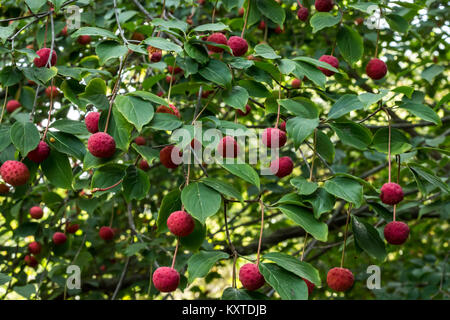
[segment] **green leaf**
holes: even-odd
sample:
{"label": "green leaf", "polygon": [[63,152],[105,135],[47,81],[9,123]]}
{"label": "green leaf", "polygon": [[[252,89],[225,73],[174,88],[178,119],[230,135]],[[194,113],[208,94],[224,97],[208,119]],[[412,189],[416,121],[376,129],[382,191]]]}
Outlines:
{"label": "green leaf", "polygon": [[192,183],[183,189],[181,196],[182,202],[188,212],[195,218],[204,224],[207,218],[215,214],[220,209],[221,203],[221,196],[216,190],[212,189],[201,183]]}
{"label": "green leaf", "polygon": [[342,122],[338,123],[334,123],[329,125],[336,133],[342,142],[342,143],[361,150],[365,150],[372,141],[372,135],[369,129],[362,125],[354,122]]}
{"label": "green leaf", "polygon": [[333,105],[328,115],[329,120],[330,119],[334,119],[339,118],[354,110],[359,110],[364,108],[364,104],[360,101],[357,95],[351,94],[346,94],[342,96],[333,104]]}
{"label": "green leaf", "polygon": [[347,26],[344,26],[339,29],[337,36],[337,45],[341,54],[348,63],[353,64],[362,58],[364,50],[363,39],[358,32],[354,29]]}
{"label": "green leaf", "polygon": [[230,164],[220,163],[220,167],[221,166],[225,169],[231,173],[252,184],[255,186],[259,189],[260,189],[260,180],[259,176],[255,170],[249,165],[247,164]]}
{"label": "green leaf", "polygon": [[6,125],[2,125],[0,128],[0,152],[1,152],[7,147],[11,144],[10,127]]}
{"label": "green leaf", "polygon": [[331,14],[327,12],[317,12],[311,17],[310,22],[311,25],[313,29],[313,33],[315,33],[325,28],[333,26],[339,23],[339,22],[341,18],[341,14],[339,13],[336,17]]}
{"label": "green leaf", "polygon": [[[10,66],[6,66],[8,67],[3,67],[0,71],[0,82],[3,86],[4,87],[12,86],[18,83],[22,80],[23,76],[21,72],[17,68]],[[1,33],[1,26],[0,28],[0,35]]]}
{"label": "green leaf", "polygon": [[330,139],[326,134],[319,130],[316,133],[316,147],[318,154],[324,158],[328,163],[333,163],[335,154],[335,148],[333,143]]}
{"label": "green leaf", "polygon": [[56,76],[58,72],[56,67],[44,68],[31,67],[27,67],[21,69],[27,79],[31,80],[39,84],[39,85],[46,86],[46,85],[52,78]]}
{"label": "green leaf", "polygon": [[57,187],[67,189],[72,189],[72,181],[73,177],[72,173],[72,169],[67,155],[60,153],[52,149],[48,158],[42,162],[41,167],[43,172],[45,176],[50,182],[52,184]]}
{"label": "green leaf", "polygon": [[191,256],[187,262],[187,270],[189,275],[188,282],[191,283],[197,278],[202,278],[206,276],[210,270],[220,259],[226,259],[230,256],[227,253],[219,251],[201,251]]}
{"label": "green leaf", "polygon": [[183,50],[180,46],[167,39],[160,37],[150,37],[145,40],[144,43],[151,46],[162,50],[169,51],[173,51],[177,53],[181,53]]}
{"label": "green leaf", "polygon": [[412,114],[424,120],[426,120],[432,122],[437,125],[441,125],[442,123],[440,118],[436,112],[430,107],[426,106],[428,105],[413,103],[408,103],[408,102],[400,105],[400,107],[407,110]]}
{"label": "green leaf", "polygon": [[392,30],[402,33],[406,33],[409,29],[410,25],[407,20],[402,17],[403,16],[393,14],[389,14],[385,17],[388,23]]}
{"label": "green leaf", "polygon": [[48,144],[60,152],[67,154],[76,158],[82,161],[86,152],[86,148],[84,144],[78,138],[73,135],[67,133],[59,132],[50,132],[50,130],[47,134],[50,142],[51,138],[55,139],[55,141]]}
{"label": "green leaf", "polygon": [[[403,153],[411,149],[411,144],[410,146],[409,140],[404,134],[403,132],[395,128],[391,128],[391,154],[393,155]],[[388,128],[379,128],[373,137],[373,145],[375,149],[379,152],[388,154],[388,144],[389,132]]]}
{"label": "green leaf", "polygon": [[116,96],[115,104],[118,110],[126,119],[126,120],[134,125],[138,131],[141,131],[143,126],[150,122],[154,116],[154,112],[153,105],[147,101],[136,97],[130,96]]}
{"label": "green leaf", "polygon": [[249,94],[246,89],[243,88],[239,86],[233,86],[232,88],[225,91],[223,91],[222,96],[224,102],[228,105],[236,109],[240,109],[241,111],[245,112],[245,107],[247,103],[249,98]]}
{"label": "green leaf", "polygon": [[106,96],[107,89],[106,88],[106,84],[104,80],[100,78],[91,79],[85,89],[85,92],[79,95],[79,97],[84,99],[91,103],[99,109],[101,110],[105,110],[109,108],[109,102]]}
{"label": "green leaf", "polygon": [[160,18],[156,18],[151,21],[152,26],[161,26],[168,29],[176,29],[186,33],[187,30],[189,25],[186,22],[178,20],[173,19],[171,20],[164,20]]}
{"label": "green leaf", "polygon": [[[28,285],[20,286],[15,286],[13,287],[13,291],[14,291],[20,295],[28,299],[30,299],[32,295],[36,293],[36,288],[34,284],[26,284]],[[29,0],[27,1],[31,1],[33,0]]]}
{"label": "green leaf", "polygon": [[385,259],[387,255],[384,242],[380,237],[379,232],[371,225],[367,223],[352,215],[352,229],[357,245],[365,251],[371,256],[377,259],[381,262]]}
{"label": "green leaf", "polygon": [[284,9],[274,0],[258,0],[256,3],[259,10],[262,14],[280,26],[282,26],[284,22],[286,15]]}
{"label": "green leaf", "polygon": [[430,183],[435,186],[439,188],[444,192],[449,193],[450,191],[449,185],[445,183],[430,170],[418,164],[413,163],[408,165],[408,167],[418,175],[422,178]]}
{"label": "green leaf", "polygon": [[359,208],[363,202],[363,188],[358,182],[353,179],[345,177],[337,177],[326,181],[324,185],[325,190],[330,193],[337,197],[345,200],[354,204],[355,208]]}
{"label": "green leaf", "polygon": [[303,207],[298,206],[289,204],[283,204],[278,206],[278,207],[285,215],[303,228],[306,232],[311,234],[315,238],[320,241],[327,241],[328,233],[328,227],[325,223],[315,219],[312,212]]}
{"label": "green leaf", "polygon": [[5,42],[9,37],[13,35],[14,31],[14,28],[12,26],[8,26],[6,27],[0,27],[0,39],[2,43],[6,43]]}
{"label": "green leaf", "polygon": [[193,59],[202,64],[204,64],[208,62],[208,54],[204,48],[203,46],[193,43],[189,42],[185,42],[184,44],[184,48],[187,54]]}
{"label": "green leaf", "polygon": [[230,28],[226,25],[220,22],[218,23],[212,23],[200,25],[194,28],[192,31],[196,32],[215,31],[230,30]]}
{"label": "green leaf", "polygon": [[259,44],[255,46],[254,51],[254,56],[260,56],[267,59],[277,59],[281,58],[269,45],[265,44]]}
{"label": "green leaf", "polygon": [[40,8],[45,5],[47,1],[45,0],[25,0],[25,2],[29,8],[30,8],[33,13],[38,13]]}
{"label": "green leaf", "polygon": [[237,83],[246,90],[251,97],[266,98],[271,97],[271,93],[270,92],[262,83],[254,81],[255,80],[241,80]]}
{"label": "green leaf", "polygon": [[413,87],[405,86],[399,86],[392,90],[394,92],[403,94],[409,98],[410,100],[414,91],[414,89]]}
{"label": "green leaf", "polygon": [[436,65],[434,64],[424,69],[421,74],[421,78],[422,78],[429,82],[429,84],[432,84],[435,77],[442,73],[445,69],[445,67],[440,65]]}
{"label": "green leaf", "polygon": [[172,131],[180,127],[183,123],[179,118],[172,114],[164,113],[155,113],[153,118],[151,122],[150,123],[151,128],[158,130],[171,131]]}
{"label": "green leaf", "polygon": [[300,176],[301,177],[296,177],[291,179],[290,181],[291,185],[298,189],[298,194],[303,195],[309,195],[313,193],[317,190],[318,186],[317,183],[306,180],[305,178]]}
{"label": "green leaf", "polygon": [[181,237],[180,238],[180,242],[182,246],[188,250],[193,251],[197,251],[202,245],[205,240],[206,236],[206,225],[202,225],[198,220],[194,219],[195,225],[193,232],[187,236]]}
{"label": "green leaf", "polygon": [[[112,113],[109,124],[108,129],[109,134],[113,137],[116,142],[116,147],[124,151],[128,151],[130,140],[131,134],[133,130],[133,125],[128,122],[125,118],[118,110],[116,106],[113,106]],[[106,124],[106,116],[100,118],[100,127],[104,128]]]}
{"label": "green leaf", "polygon": [[142,91],[139,90],[128,93],[127,95],[136,96],[154,103],[160,105],[169,106],[169,103],[164,99],[150,92]]}
{"label": "green leaf", "polygon": [[335,198],[324,189],[320,187],[315,193],[309,196],[303,198],[303,202],[308,202],[312,205],[314,213],[314,218],[319,219],[322,214],[330,211],[334,208],[335,202]]}
{"label": "green leaf", "polygon": [[134,143],[135,144],[132,144],[133,149],[150,164],[156,159],[159,159],[159,150],[151,148],[147,146],[144,146],[138,145]]}
{"label": "green leaf", "polygon": [[251,296],[253,296],[259,293],[258,292],[252,291],[252,292],[241,289],[237,289],[232,287],[229,287],[224,290],[222,295],[221,300],[263,300],[265,296],[267,300],[267,296],[261,294],[254,298]]}
{"label": "green leaf", "polygon": [[61,119],[53,122],[50,127],[61,131],[67,133],[75,135],[89,135],[89,133],[87,130],[86,126],[83,122],[71,120],[69,119]]}
{"label": "green leaf", "polygon": [[319,119],[317,118],[313,119],[309,119],[301,117],[295,117],[289,119],[286,123],[287,136],[293,140],[296,147],[300,146],[303,142],[309,135],[313,133],[314,129],[319,125]]}
{"label": "green leaf", "polygon": [[82,27],[75,32],[70,36],[73,38],[77,38],[81,35],[85,35],[94,36],[104,37],[113,39],[118,40],[118,37],[113,33],[112,32],[105,29],[94,27]]}
{"label": "green leaf", "polygon": [[269,252],[271,253],[264,254],[262,258],[270,260],[274,262],[279,266],[293,273],[302,278],[304,278],[315,284],[317,286],[321,286],[321,281],[319,271],[307,262],[300,261],[300,259],[294,257],[283,253],[275,252]]}
{"label": "green leaf", "polygon": [[28,122],[24,122],[16,121],[10,129],[10,135],[11,141],[17,149],[21,152],[24,157],[31,151],[35,149],[38,145],[40,140],[40,136],[39,132],[34,123]]}
{"label": "green leaf", "polygon": [[332,71],[336,73],[340,73],[340,71],[334,67],[327,63],[310,57],[304,56],[299,56],[301,57],[296,57],[292,60],[298,61],[302,61],[310,64],[317,67],[321,67]]}
{"label": "green leaf", "polygon": [[125,248],[124,253],[127,257],[133,256],[135,255],[146,248],[147,247],[145,243],[141,243],[134,243],[129,245]]}
{"label": "green leaf", "polygon": [[231,72],[227,65],[222,62],[218,60],[209,60],[209,64],[199,70],[199,74],[206,79],[219,85],[225,87],[230,85],[232,78]]}
{"label": "green leaf", "polygon": [[177,211],[181,210],[182,203],[181,202],[181,193],[177,188],[164,196],[158,213],[157,222],[157,230],[159,234],[169,231],[167,225],[167,220],[171,213]]}
{"label": "green leaf", "polygon": [[297,116],[304,118],[310,119],[314,119],[319,117],[319,111],[317,107],[310,101],[303,98],[297,98],[297,100],[289,99],[282,99],[278,100],[281,106],[282,106],[290,112]]}
{"label": "green leaf", "polygon": [[259,263],[259,269],[264,278],[268,284],[274,288],[283,300],[308,300],[308,290],[305,281],[296,275],[280,267],[275,264],[269,263]]}
{"label": "green leaf", "polygon": [[128,203],[132,200],[140,200],[144,199],[148,192],[150,188],[150,184],[149,179],[145,172],[136,168],[133,164],[127,168],[126,175],[123,181],[123,193]]}
{"label": "green leaf", "polygon": [[103,41],[98,44],[95,49],[96,53],[100,60],[101,65],[105,64],[108,60],[115,58],[119,58],[126,55],[128,51],[127,47],[119,44],[118,42],[110,40],[106,40],[108,41]]}
{"label": "green leaf", "polygon": [[321,88],[325,88],[326,78],[326,76],[316,67],[308,63],[301,61],[297,61],[296,66],[293,72],[296,77],[302,80],[304,76],[305,76],[315,84]]}
{"label": "green leaf", "polygon": [[241,201],[243,200],[242,196],[238,190],[232,185],[226,182],[213,178],[206,177],[199,181],[205,184],[209,187],[219,192],[225,196],[231,197]]}
{"label": "green leaf", "polygon": [[[114,164],[109,164],[104,166],[97,169],[94,173],[91,184],[91,189],[98,188],[109,188],[117,183],[124,178],[126,173],[125,170],[126,169],[124,165]],[[114,193],[119,192],[122,187],[122,183],[117,184],[119,185],[105,191],[98,191],[93,195],[97,197],[102,195],[106,193]]]}
{"label": "green leaf", "polygon": [[6,274],[2,273],[0,273],[0,285],[3,285],[9,282],[12,278],[12,277]]}

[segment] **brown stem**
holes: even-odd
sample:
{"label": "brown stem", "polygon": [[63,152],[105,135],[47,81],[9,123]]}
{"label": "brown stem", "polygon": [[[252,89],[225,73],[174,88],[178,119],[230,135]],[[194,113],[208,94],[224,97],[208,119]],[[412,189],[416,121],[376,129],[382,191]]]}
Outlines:
{"label": "brown stem", "polygon": [[124,181],[122,180],[124,179],[121,179],[113,185],[105,188],[96,188],[92,189],[91,193],[93,193],[101,191],[106,191],[111,189],[115,187]]}
{"label": "brown stem", "polygon": [[264,205],[262,201],[263,200],[260,200],[261,218],[261,223],[259,239],[258,245],[257,256],[257,261],[256,265],[259,266],[260,258],[260,254],[262,238],[264,226]]}
{"label": "brown stem", "polygon": [[310,171],[310,178],[309,176],[310,181],[313,181],[313,172],[315,160],[316,154],[317,135],[317,129],[315,129],[314,132],[314,139],[313,150],[313,154],[311,162]]}
{"label": "brown stem", "polygon": [[302,249],[301,260],[302,262],[304,259],[305,251],[308,235],[308,233],[305,233],[304,241]]}
{"label": "brown stem", "polygon": [[1,124],[4,114],[5,109],[6,107],[8,95],[8,88],[10,87],[6,87],[5,92],[5,96],[3,105],[1,114],[0,119],[0,124]]}
{"label": "brown stem", "polygon": [[349,204],[349,206],[347,212],[346,226],[345,227],[343,250],[342,252],[341,263],[340,267],[343,268],[344,262],[345,253],[347,237],[349,221],[350,217],[350,213],[352,208],[352,204]]}
{"label": "brown stem", "polygon": [[212,14],[212,23],[214,23],[216,11],[216,7],[217,7],[218,0],[216,0],[214,6]]}
{"label": "brown stem", "polygon": [[173,269],[176,261],[177,251],[178,253],[179,241],[179,237],[177,237],[177,241],[174,254],[173,257],[171,268]]}
{"label": "brown stem", "polygon": [[244,34],[246,27],[248,19],[249,12],[250,6],[250,2],[252,1],[248,0],[247,7],[245,14],[245,18],[243,28],[241,34],[241,38],[245,37],[244,36]]}
{"label": "brown stem", "polygon": [[51,83],[51,87],[50,102],[50,107],[48,113],[47,123],[46,126],[42,139],[42,141],[44,141],[46,137],[50,123],[51,119],[51,115],[53,107],[53,91],[54,83],[54,79],[53,77]]}

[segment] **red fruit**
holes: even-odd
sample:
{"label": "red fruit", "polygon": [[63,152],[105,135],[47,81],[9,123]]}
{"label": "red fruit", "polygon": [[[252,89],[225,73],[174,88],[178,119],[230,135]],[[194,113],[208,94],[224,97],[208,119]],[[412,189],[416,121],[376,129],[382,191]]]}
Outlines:
{"label": "red fruit", "polygon": [[159,91],[157,94],[157,96],[159,96],[160,97],[164,95],[164,92],[163,91]]}
{"label": "red fruit", "polygon": [[235,158],[239,155],[240,149],[235,139],[230,136],[225,136],[219,143],[217,147],[217,152],[224,158]]}
{"label": "red fruit", "polygon": [[181,117],[179,110],[173,104],[169,104],[169,107],[163,105],[159,106],[156,110],[156,113],[167,113],[172,114],[178,117],[178,118],[182,118]]}
{"label": "red fruit", "polygon": [[150,57],[151,62],[156,63],[160,61],[161,61],[162,57],[162,51],[156,51],[151,54],[151,59]]}
{"label": "red fruit", "polygon": [[265,29],[266,25],[265,21],[263,20],[261,20],[258,26],[258,29],[263,30]]}
{"label": "red fruit", "polygon": [[334,6],[334,1],[332,0],[316,0],[315,3],[315,7],[317,11],[322,12],[328,12],[332,10]]}
{"label": "red fruit", "polygon": [[132,36],[132,40],[141,41],[145,40],[145,38],[146,38],[144,34],[138,32],[134,32]]}
{"label": "red fruit", "polygon": [[137,145],[145,145],[146,143],[146,139],[144,137],[140,136],[139,136],[135,138],[134,141]]}
{"label": "red fruit", "polygon": [[72,234],[76,233],[79,229],[79,224],[74,223],[66,222],[66,227],[65,229],[67,233]]}
{"label": "red fruit", "polygon": [[357,17],[359,18],[356,18],[354,22],[355,22],[356,25],[361,25],[364,21],[365,20],[361,17]]}
{"label": "red fruit", "polygon": [[280,178],[282,178],[292,173],[294,165],[293,162],[290,157],[286,156],[274,160],[271,162],[270,169],[273,174]]}
{"label": "red fruit", "polygon": [[238,11],[238,15],[241,16],[243,16],[245,11],[243,7],[241,7]]}
{"label": "red fruit", "polygon": [[257,265],[250,263],[246,264],[240,268],[239,273],[239,279],[246,290],[253,291],[258,289],[264,285],[265,284],[265,280],[264,278],[258,269]]}
{"label": "red fruit", "polygon": [[43,48],[39,50],[35,53],[40,57],[34,59],[34,65],[37,67],[42,67],[46,66],[50,55],[50,51],[52,51],[52,55],[50,63],[53,67],[56,63],[57,59],[57,55],[54,49],[53,51],[49,48]]}
{"label": "red fruit", "polygon": [[172,74],[173,72],[173,74],[177,74],[183,72],[183,70],[179,67],[175,67],[175,68],[172,66],[168,66],[168,72]]}
{"label": "red fruit", "polygon": [[398,221],[392,221],[385,226],[384,231],[384,236],[388,243],[395,245],[400,245],[404,243],[407,239],[410,231],[408,226],[406,223]]}
{"label": "red fruit", "polygon": [[60,232],[55,232],[52,237],[54,244],[58,245],[63,244],[67,241],[67,237],[64,233]]}
{"label": "red fruit", "polygon": [[354,277],[352,273],[349,269],[336,267],[329,270],[329,271],[327,275],[327,283],[329,287],[335,291],[340,292],[346,291],[350,288],[351,288],[354,282]]}
{"label": "red fruit", "polygon": [[242,116],[246,116],[251,112],[251,108],[250,105],[247,104],[245,107],[246,111],[244,113],[243,111],[238,109],[237,111],[238,115]]}
{"label": "red fruit", "polygon": [[171,233],[176,236],[183,237],[187,236],[193,232],[195,225],[194,220],[191,215],[184,211],[176,211],[171,213],[167,221],[167,225]]}
{"label": "red fruit", "polygon": [[56,86],[50,86],[45,89],[45,93],[48,98],[53,97],[53,98],[59,95],[59,92]]}
{"label": "red fruit", "polygon": [[38,262],[36,258],[31,255],[26,255],[24,258],[24,262],[29,266],[33,268],[35,268],[38,264]]}
{"label": "red fruit", "polygon": [[165,79],[166,81],[166,83],[170,84],[171,82],[174,83],[176,82],[176,78],[169,75],[167,75]]}
{"label": "red fruit", "polygon": [[301,85],[302,81],[299,79],[295,78],[292,82],[291,84],[293,88],[298,89]]}
{"label": "red fruit", "polygon": [[40,141],[37,147],[33,150],[29,152],[27,156],[28,158],[29,159],[35,163],[40,163],[44,161],[49,156],[50,152],[50,148],[46,142],[42,141]]}
{"label": "red fruit", "polygon": [[178,286],[180,281],[180,277],[178,272],[174,269],[169,267],[160,267],[154,271],[152,278],[153,282],[156,289],[157,289],[161,292],[171,292],[176,290]]}
{"label": "red fruit", "polygon": [[192,149],[197,150],[201,150],[202,146],[201,142],[194,138],[193,140],[192,138],[190,145]]}
{"label": "red fruit", "polygon": [[234,56],[241,56],[245,55],[248,50],[248,44],[246,40],[238,36],[234,36],[230,37],[227,43],[227,44],[232,50]]}
{"label": "red fruit", "polygon": [[[207,39],[208,42],[212,42],[223,45],[227,45],[227,40],[226,36],[221,33],[215,33],[211,35],[207,38]],[[211,45],[207,45],[207,46],[209,50],[214,52],[217,53],[223,52],[224,49]]]}
{"label": "red fruit", "polygon": [[265,129],[262,135],[262,143],[266,146],[270,148],[276,148],[283,147],[286,143],[287,139],[286,134],[285,132],[279,129],[275,128],[269,128]]}
{"label": "red fruit", "polygon": [[279,125],[279,129],[285,132],[286,132],[286,121],[284,121]]}
{"label": "red fruit", "polygon": [[9,188],[6,184],[2,183],[0,183],[0,195],[5,195],[9,193]]}
{"label": "red fruit", "polygon": [[103,240],[108,241],[113,239],[115,234],[113,229],[109,227],[105,226],[102,226],[99,231],[99,235]]}
{"label": "red fruit", "polygon": [[305,7],[301,7],[297,12],[297,17],[302,21],[306,21],[308,18],[309,14],[309,10]]}
{"label": "red fruit", "polygon": [[172,145],[171,146],[167,146],[163,148],[160,152],[160,161],[166,168],[170,169],[174,169],[178,167],[181,163],[179,157],[181,157],[181,153],[182,154],[180,149]]}
{"label": "red fruit", "polygon": [[313,291],[315,287],[315,285],[311,282],[308,280],[304,278],[303,279],[306,284],[308,288],[308,296],[310,296]]}
{"label": "red fruit", "polygon": [[90,43],[91,41],[91,37],[88,35],[80,35],[77,39],[78,43],[82,45],[86,45]]}
{"label": "red fruit", "polygon": [[17,109],[21,107],[21,105],[19,101],[15,100],[9,100],[7,103],[6,108],[7,112],[11,113],[15,111]]}
{"label": "red fruit", "polygon": [[68,29],[67,24],[62,30],[60,33],[62,36],[67,36],[68,34]]}
{"label": "red fruit", "polygon": [[141,160],[140,160],[139,164],[139,168],[144,171],[147,171],[151,168],[150,167],[147,161],[143,159]]}
{"label": "red fruit", "polygon": [[21,162],[13,160],[9,160],[4,162],[0,169],[0,174],[5,182],[13,186],[20,186],[26,184],[29,178],[30,174],[28,169],[26,165]]}
{"label": "red fruit", "polygon": [[42,218],[43,214],[43,211],[41,207],[37,206],[34,206],[30,208],[29,212],[32,218],[34,219],[38,219]]}
{"label": "red fruit", "polygon": [[94,133],[98,132],[98,126],[100,115],[100,113],[98,112],[91,112],[87,114],[84,121],[87,129],[90,133]]}
{"label": "red fruit", "polygon": [[105,265],[101,265],[99,269],[100,269],[101,272],[105,272],[107,268]]}
{"label": "red fruit", "polygon": [[382,186],[381,189],[380,198],[383,203],[391,205],[394,205],[402,201],[404,196],[403,190],[402,190],[401,186],[396,183],[387,183]]}
{"label": "red fruit", "polygon": [[277,26],[274,31],[275,31],[276,34],[280,34],[284,32],[284,27],[283,29],[279,26]]}
{"label": "red fruit", "polygon": [[366,67],[366,72],[369,77],[374,80],[378,80],[383,78],[387,73],[387,66],[384,61],[381,60],[376,58],[372,58],[369,62]]}
{"label": "red fruit", "polygon": [[[336,68],[340,67],[339,66],[339,62],[337,58],[333,56],[329,55],[324,55],[318,60],[327,63],[333,67]],[[322,71],[322,73],[326,75],[327,76],[332,76],[336,72],[320,67],[317,68]]]}
{"label": "red fruit", "polygon": [[32,254],[36,255],[40,253],[42,248],[40,243],[36,241],[32,241],[34,242],[29,243],[28,247],[28,251]]}
{"label": "red fruit", "polygon": [[116,146],[114,138],[108,134],[103,132],[98,132],[91,135],[88,140],[88,149],[93,156],[100,158],[109,158],[113,156],[116,150]]}

